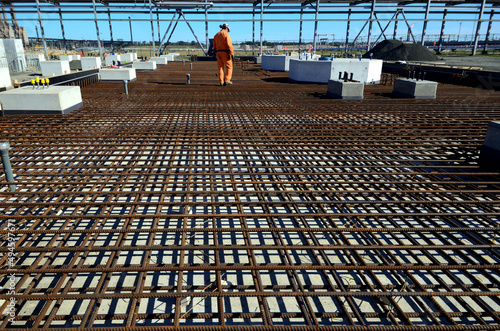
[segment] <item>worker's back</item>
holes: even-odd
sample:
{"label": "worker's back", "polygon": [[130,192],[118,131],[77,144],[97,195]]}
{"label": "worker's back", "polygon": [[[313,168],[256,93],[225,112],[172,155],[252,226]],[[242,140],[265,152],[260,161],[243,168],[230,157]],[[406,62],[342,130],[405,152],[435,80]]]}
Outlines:
{"label": "worker's back", "polygon": [[232,46],[232,42],[229,33],[225,30],[223,29],[214,36],[213,41],[213,45],[216,52],[221,51],[229,51],[229,55],[234,55],[233,47]]}

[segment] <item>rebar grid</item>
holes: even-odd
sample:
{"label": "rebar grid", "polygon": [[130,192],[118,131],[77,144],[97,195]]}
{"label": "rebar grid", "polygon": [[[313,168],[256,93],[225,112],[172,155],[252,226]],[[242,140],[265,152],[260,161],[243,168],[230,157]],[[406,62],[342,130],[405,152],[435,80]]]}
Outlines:
{"label": "rebar grid", "polygon": [[[155,72],[138,73],[138,80],[129,84],[129,95],[124,94],[122,84],[102,82],[83,88],[84,108],[67,116],[11,116],[0,119],[2,138],[11,142],[11,159],[18,189],[12,194],[4,184],[0,193],[0,231],[5,239],[13,223],[16,237],[16,321],[3,317],[0,328],[148,328],[264,330],[310,330],[319,326],[326,330],[494,330],[500,328],[500,245],[497,237],[500,206],[500,173],[481,171],[477,158],[489,120],[500,120],[500,92],[440,84],[436,100],[396,99],[390,96],[391,86],[366,86],[364,101],[340,101],[326,98],[326,85],[287,83],[286,73],[269,73],[247,63],[238,63],[234,75],[235,86],[217,87],[216,63],[194,62],[193,71],[179,63],[171,63]],[[3,240],[0,274],[8,275],[8,247]],[[2,293],[0,311],[6,310],[10,295]],[[185,85],[185,73],[191,73],[191,85]],[[0,284],[5,290],[8,280],[5,276]]]}

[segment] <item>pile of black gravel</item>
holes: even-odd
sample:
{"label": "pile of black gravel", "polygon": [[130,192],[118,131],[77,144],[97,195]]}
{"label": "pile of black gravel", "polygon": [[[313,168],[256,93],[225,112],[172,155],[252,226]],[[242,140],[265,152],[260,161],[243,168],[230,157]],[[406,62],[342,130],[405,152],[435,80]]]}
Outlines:
{"label": "pile of black gravel", "polygon": [[384,40],[363,56],[368,59],[372,53],[374,59],[378,59],[394,61],[436,61],[440,59],[436,55],[421,44],[409,44],[396,40]]}

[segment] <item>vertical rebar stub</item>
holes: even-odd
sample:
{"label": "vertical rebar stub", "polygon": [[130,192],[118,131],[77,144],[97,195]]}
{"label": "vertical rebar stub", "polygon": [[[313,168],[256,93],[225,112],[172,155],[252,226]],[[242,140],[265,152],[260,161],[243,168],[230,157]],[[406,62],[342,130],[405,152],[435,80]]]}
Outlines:
{"label": "vertical rebar stub", "polygon": [[189,86],[190,82],[190,74],[187,74],[187,83]]}
{"label": "vertical rebar stub", "polygon": [[10,161],[10,158],[8,153],[10,148],[10,145],[8,141],[5,141],[0,143],[0,148],[1,158],[5,174],[6,181],[9,183],[9,187],[12,192],[16,190],[16,185],[13,184],[14,180],[14,178]]}
{"label": "vertical rebar stub", "polygon": [[127,80],[123,80],[125,92],[126,95],[128,95],[128,82]]}

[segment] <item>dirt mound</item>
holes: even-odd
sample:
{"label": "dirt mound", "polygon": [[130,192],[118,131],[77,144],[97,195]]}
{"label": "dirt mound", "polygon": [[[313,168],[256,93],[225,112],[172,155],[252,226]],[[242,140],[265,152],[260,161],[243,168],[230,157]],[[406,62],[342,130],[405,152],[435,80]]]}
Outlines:
{"label": "dirt mound", "polygon": [[369,58],[371,52],[374,59],[378,59],[396,61],[400,60],[407,61],[436,61],[440,59],[432,52],[425,47],[420,44],[407,44],[397,40],[385,40],[380,43],[369,52],[363,56],[366,58]]}

